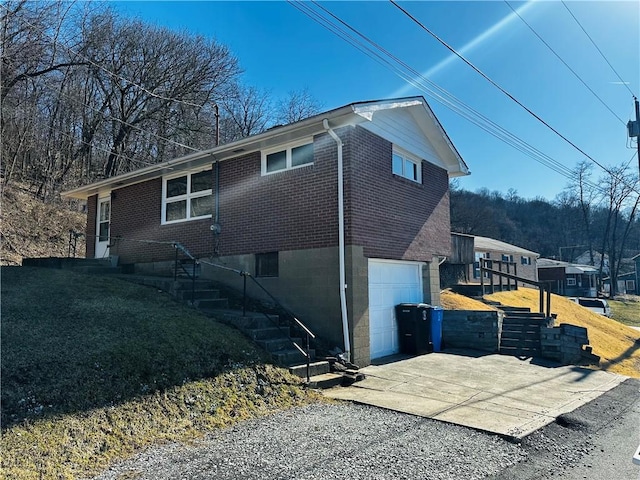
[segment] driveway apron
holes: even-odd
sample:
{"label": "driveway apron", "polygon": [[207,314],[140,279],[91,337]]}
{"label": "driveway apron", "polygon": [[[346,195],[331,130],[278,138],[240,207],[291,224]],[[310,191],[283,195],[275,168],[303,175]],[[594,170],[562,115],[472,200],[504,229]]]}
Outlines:
{"label": "driveway apron", "polygon": [[482,355],[472,351],[452,350],[444,353],[433,353],[395,361],[394,357],[385,362],[360,369],[367,377],[349,387],[337,387],[323,392],[330,398],[351,401],[434,419],[512,438],[519,439],[552,422],[561,414],[570,412],[596,398],[624,381],[628,377],[577,366],[561,366],[548,362],[496,354]]}

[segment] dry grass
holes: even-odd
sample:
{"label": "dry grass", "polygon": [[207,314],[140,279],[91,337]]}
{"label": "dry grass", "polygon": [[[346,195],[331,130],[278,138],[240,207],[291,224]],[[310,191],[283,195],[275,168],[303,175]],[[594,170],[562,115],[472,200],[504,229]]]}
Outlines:
{"label": "dry grass", "polygon": [[175,302],[163,293],[112,278],[86,276],[65,271],[18,267],[2,267],[2,334],[1,338],[2,424],[0,479],[63,479],[80,478],[97,473],[113,461],[127,457],[144,447],[166,441],[190,441],[215,428],[231,425],[235,422],[315,400],[317,396],[301,387],[300,380],[282,369],[265,364],[264,354],[238,332]]}
{"label": "dry grass", "polygon": [[495,310],[495,308],[480,301],[455,293],[450,290],[444,290],[441,295],[441,306],[447,310],[479,310],[486,311]]}
{"label": "dry grass", "polygon": [[[640,332],[615,320],[607,318],[591,311],[561,296],[552,295],[551,306],[552,313],[557,314],[556,325],[564,323],[585,327],[588,329],[590,344],[593,348],[593,352],[601,357],[599,369],[633,377],[640,378]],[[526,307],[530,307],[532,311],[537,311],[539,303],[539,294],[538,290],[523,288],[516,291],[496,293],[485,297],[488,299],[498,301],[504,305]]]}
{"label": "dry grass", "polygon": [[[86,221],[86,214],[70,210],[64,205],[51,205],[34,198],[25,187],[17,184],[2,187],[0,214],[0,265],[20,265],[23,258],[43,257],[48,256],[67,256],[69,229],[84,232]],[[78,256],[84,256],[84,238],[80,238],[77,247]]]}

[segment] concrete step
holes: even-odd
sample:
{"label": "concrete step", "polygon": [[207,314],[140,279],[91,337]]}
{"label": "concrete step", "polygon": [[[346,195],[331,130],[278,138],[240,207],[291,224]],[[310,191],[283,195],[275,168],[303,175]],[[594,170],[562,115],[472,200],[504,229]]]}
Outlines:
{"label": "concrete step", "polygon": [[498,352],[503,355],[507,355],[521,357],[537,357],[542,355],[540,349],[515,347],[501,347]]}
{"label": "concrete step", "polygon": [[524,340],[531,339],[535,340],[540,341],[541,337],[539,332],[522,331],[506,331],[502,330],[501,339],[519,339]]}
{"label": "concrete step", "polygon": [[38,258],[24,258],[22,261],[22,266],[29,267],[35,267],[59,269],[69,269],[77,267],[109,267],[114,266],[110,258],[101,258],[97,259],[60,257],[40,257]]}
{"label": "concrete step", "polygon": [[205,299],[195,300],[194,305],[197,308],[206,310],[217,309],[221,309],[228,308],[228,299],[224,298],[216,298],[214,299]]}
{"label": "concrete step", "polygon": [[529,319],[538,321],[542,321],[546,319],[546,315],[542,313],[522,312],[505,312],[505,319]]}
{"label": "concrete step", "polygon": [[525,312],[526,313],[530,313],[531,309],[528,307],[503,306],[502,306],[497,307],[504,312],[509,312],[509,314],[514,313],[521,313]]}
{"label": "concrete step", "polygon": [[309,388],[318,389],[326,389],[343,384],[343,375],[334,373],[324,373],[326,374],[315,375],[310,377],[308,385]]}
{"label": "concrete step", "polygon": [[253,340],[262,340],[280,338],[283,336],[283,331],[279,328],[275,327],[266,328],[250,329],[243,330],[245,334]]}
{"label": "concrete step", "polygon": [[516,348],[539,349],[541,348],[540,341],[535,339],[520,339],[506,338],[502,338],[500,344],[500,349],[507,348]]}
{"label": "concrete step", "polygon": [[[317,362],[312,362],[309,367],[310,376],[315,376],[330,373],[330,366],[329,362],[325,361],[319,361]],[[302,378],[306,378],[306,364],[300,364],[289,367],[289,371],[294,375],[298,376]]]}
{"label": "concrete step", "polygon": [[[248,312],[243,316],[241,312],[235,312],[231,313],[225,313],[223,316],[223,320],[241,330],[257,329],[264,328],[272,328],[279,325],[279,317],[276,315],[266,315],[254,312]],[[286,330],[287,326],[283,326],[282,329]]]}
{"label": "concrete step", "polygon": [[283,337],[281,338],[267,339],[263,340],[259,340],[256,342],[260,347],[269,352],[274,353],[283,350],[289,350],[292,346],[292,341],[296,343],[301,347],[304,348],[301,338],[291,338]]}
{"label": "concrete step", "polygon": [[197,289],[193,292],[189,289],[182,289],[176,292],[178,299],[183,301],[192,299],[192,292],[194,300],[209,299],[216,299],[220,298],[220,291],[213,289]]}
{"label": "concrete step", "polygon": [[[286,366],[297,365],[303,363],[306,365],[306,356],[294,347],[270,353],[272,357],[276,363],[282,366]],[[315,356],[315,350],[310,349],[309,354],[313,363]]]}
{"label": "concrete step", "polygon": [[77,267],[71,267],[70,270],[74,272],[79,273],[91,275],[117,275],[122,273],[122,267],[98,266],[81,266]]}

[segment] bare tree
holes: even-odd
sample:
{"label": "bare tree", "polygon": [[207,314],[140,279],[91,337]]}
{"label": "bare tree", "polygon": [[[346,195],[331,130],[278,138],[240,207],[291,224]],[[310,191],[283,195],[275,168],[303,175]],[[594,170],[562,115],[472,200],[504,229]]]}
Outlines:
{"label": "bare tree", "polygon": [[232,94],[220,100],[223,111],[223,115],[221,131],[221,136],[223,143],[235,140],[259,133],[263,132],[268,126],[272,120],[272,114],[273,110],[271,98],[269,92],[251,86],[237,85]]}
{"label": "bare tree", "polygon": [[601,273],[604,265],[604,255],[607,251],[609,258],[609,271],[611,287],[610,294],[613,298],[617,293],[617,278],[619,274],[621,261],[624,255],[625,246],[632,228],[640,203],[640,196],[637,191],[639,186],[638,178],[633,176],[627,166],[621,166],[609,170],[600,183],[606,191],[604,199],[607,206],[606,225],[603,236],[602,258],[600,264]]}
{"label": "bare tree", "polygon": [[[152,160],[133,147],[142,144],[141,140],[150,126],[160,126],[159,131],[170,136],[169,143],[178,141],[171,138],[177,131],[172,129],[184,115],[185,111],[197,112],[224,94],[232,86],[239,71],[236,59],[225,46],[201,37],[187,37],[167,30],[149,26],[137,21],[123,21],[108,11],[94,21],[88,37],[91,64],[101,66],[92,68],[92,78],[100,88],[103,98],[108,99],[108,111],[110,119],[110,150],[104,169],[105,177],[139,167],[128,160],[135,155],[144,160]],[[157,142],[167,141],[163,135],[157,134]],[[181,153],[185,153],[190,150],[185,147]]]}
{"label": "bare tree", "polygon": [[305,89],[290,91],[286,98],[278,102],[276,110],[276,122],[280,124],[287,124],[299,121],[319,113],[323,106],[320,102],[316,100],[306,87]]}
{"label": "bare tree", "polygon": [[65,22],[74,3],[61,1],[47,2],[33,9],[27,0],[13,1],[9,0],[0,7],[1,36],[2,42],[2,60],[1,95],[2,101],[18,83],[50,73],[71,66],[83,64],[83,62],[69,56],[67,50],[59,48],[59,43],[64,42],[73,44],[77,41],[72,30],[65,28]]}
{"label": "bare tree", "polygon": [[584,233],[583,237],[589,252],[590,260],[590,265],[595,265],[592,230],[592,215],[593,209],[599,204],[599,192],[592,182],[592,176],[593,166],[590,162],[585,160],[579,163],[573,171],[573,182],[567,187],[570,194],[575,198],[580,210]]}

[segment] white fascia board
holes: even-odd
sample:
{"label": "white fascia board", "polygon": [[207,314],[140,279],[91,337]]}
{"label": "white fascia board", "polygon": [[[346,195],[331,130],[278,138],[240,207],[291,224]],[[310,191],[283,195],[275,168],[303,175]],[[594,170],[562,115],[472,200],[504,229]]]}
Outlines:
{"label": "white fascia board", "polygon": [[450,177],[466,176],[470,174],[468,167],[451,141],[437,118],[427,103],[423,102],[419,108],[413,108],[409,110],[415,120],[421,127],[429,140],[438,153],[441,159],[445,165]]}

